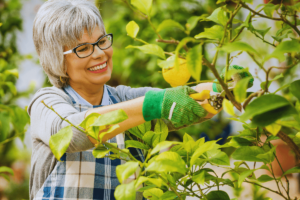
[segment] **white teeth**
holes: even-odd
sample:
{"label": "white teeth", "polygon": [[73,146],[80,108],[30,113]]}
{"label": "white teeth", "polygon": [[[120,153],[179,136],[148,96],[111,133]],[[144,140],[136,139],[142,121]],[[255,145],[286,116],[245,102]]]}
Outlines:
{"label": "white teeth", "polygon": [[99,70],[105,68],[107,64],[106,61],[104,64],[91,68],[90,68],[87,70],[94,71]]}

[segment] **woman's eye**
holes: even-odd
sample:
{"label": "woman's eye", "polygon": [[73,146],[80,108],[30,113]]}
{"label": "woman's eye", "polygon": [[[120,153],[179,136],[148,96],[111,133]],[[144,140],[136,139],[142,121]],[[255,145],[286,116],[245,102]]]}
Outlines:
{"label": "woman's eye", "polygon": [[87,50],[89,48],[86,47],[84,47],[76,50],[79,52],[83,52]]}
{"label": "woman's eye", "polygon": [[106,40],[103,40],[99,41],[99,44],[101,45],[106,43]]}

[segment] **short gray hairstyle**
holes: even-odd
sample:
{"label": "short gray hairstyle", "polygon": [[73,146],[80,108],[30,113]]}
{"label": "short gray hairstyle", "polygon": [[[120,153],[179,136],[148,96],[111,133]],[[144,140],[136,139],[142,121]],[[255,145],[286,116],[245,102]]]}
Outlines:
{"label": "short gray hairstyle", "polygon": [[61,88],[65,86],[68,82],[69,78],[66,72],[65,60],[63,55],[64,47],[65,45],[68,49],[76,47],[83,34],[85,29],[86,29],[90,37],[97,26],[106,34],[106,33],[102,18],[98,9],[93,3],[86,0],[49,0],[40,7],[33,24],[33,38],[36,50],[40,60],[40,62],[50,81],[55,86]]}

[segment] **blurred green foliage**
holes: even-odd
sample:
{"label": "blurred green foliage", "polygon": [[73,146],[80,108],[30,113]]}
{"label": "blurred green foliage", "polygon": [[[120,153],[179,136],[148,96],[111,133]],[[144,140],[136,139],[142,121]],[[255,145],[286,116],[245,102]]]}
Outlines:
{"label": "blurred green foliage", "polygon": [[[0,166],[6,166],[11,167],[16,161],[20,159],[21,151],[15,144],[14,139],[18,137],[23,141],[29,121],[29,117],[25,109],[16,105],[16,100],[21,97],[27,96],[32,92],[32,88],[24,92],[18,92],[15,85],[19,75],[18,70],[18,66],[22,60],[26,59],[29,56],[23,56],[18,53],[17,45],[16,43],[18,31],[22,31],[22,19],[20,13],[22,6],[22,2],[19,0],[0,0],[0,77]],[[28,176],[24,175],[19,175],[25,173],[24,169],[10,177],[12,177],[15,181],[16,176],[20,176],[19,183],[13,181],[8,185],[9,191],[4,191],[5,194],[13,198],[8,199],[19,199],[28,198]],[[8,174],[13,174],[7,167],[7,172],[0,175],[10,181]],[[22,157],[28,159],[21,162],[30,163],[27,154]],[[17,189],[19,196],[15,196]],[[0,193],[0,197],[4,195]]]}

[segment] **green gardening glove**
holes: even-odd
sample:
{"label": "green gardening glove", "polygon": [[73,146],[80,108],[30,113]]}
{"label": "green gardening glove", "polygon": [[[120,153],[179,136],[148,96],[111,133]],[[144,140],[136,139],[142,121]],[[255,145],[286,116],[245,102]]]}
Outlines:
{"label": "green gardening glove", "polygon": [[198,93],[186,85],[173,88],[156,91],[148,91],[145,95],[143,106],[143,116],[146,122],[155,119],[168,119],[172,123],[175,128],[191,125],[195,123],[200,121],[201,119],[207,115],[207,111],[194,100],[188,94]]}
{"label": "green gardening glove", "polygon": [[[253,82],[254,80],[252,74],[249,72],[240,72],[242,73],[237,73],[231,76],[231,79],[227,79],[228,83],[228,87],[230,88],[234,88],[238,81],[246,77],[251,77],[251,78],[248,84],[248,88],[252,87],[253,86]],[[221,93],[223,90],[222,86],[218,83],[213,83],[213,91],[216,92]],[[231,65],[233,66],[229,66],[229,70],[227,71],[234,69],[238,70],[243,69],[244,69],[243,67],[236,65]],[[223,81],[225,78],[225,67],[220,75]],[[217,81],[216,79],[215,81]]]}

